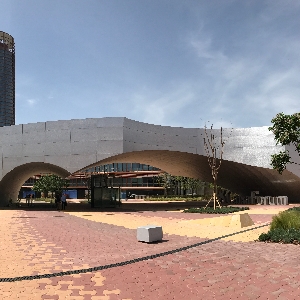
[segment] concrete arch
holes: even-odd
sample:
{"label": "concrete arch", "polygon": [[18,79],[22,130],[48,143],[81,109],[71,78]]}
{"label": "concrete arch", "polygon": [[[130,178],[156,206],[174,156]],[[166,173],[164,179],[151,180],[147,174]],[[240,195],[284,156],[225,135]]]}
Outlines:
{"label": "concrete arch", "polygon": [[[283,176],[274,170],[266,168],[252,166],[231,161],[223,160],[218,177],[218,185],[228,189],[241,195],[250,196],[251,191],[259,191],[261,195],[277,196],[282,195],[289,195],[290,202],[296,202],[300,191],[300,178],[294,174],[288,171],[284,171]],[[143,151],[137,151],[129,152],[117,155],[101,160],[94,164],[88,166],[82,170],[102,164],[116,163],[120,162],[127,163],[132,162],[146,164],[159,168],[173,175],[185,176],[199,179],[208,182],[212,182],[211,170],[208,164],[207,157],[202,155],[176,151],[160,150],[147,150]]]}
{"label": "concrete arch", "polygon": [[50,173],[55,174],[64,178],[70,175],[70,173],[64,169],[58,166],[52,164],[39,162],[31,162],[19,166],[15,168],[8,173],[4,176],[0,183],[0,205],[4,206],[8,204],[9,199],[12,199],[14,203],[18,197],[18,193],[21,188],[22,184],[31,176],[41,173]]}
{"label": "concrete arch", "polygon": [[[196,178],[200,178],[200,177],[209,181],[209,177],[211,172],[208,166],[207,159],[205,156],[198,155],[184,152],[163,150],[145,150],[143,151],[134,151],[112,156],[108,158],[101,160],[96,163],[87,166],[80,171],[82,171],[88,168],[91,168],[100,164],[119,163],[140,163],[150,165],[161,169],[169,173],[174,175],[192,177]],[[203,166],[200,173],[196,168],[199,164]]]}

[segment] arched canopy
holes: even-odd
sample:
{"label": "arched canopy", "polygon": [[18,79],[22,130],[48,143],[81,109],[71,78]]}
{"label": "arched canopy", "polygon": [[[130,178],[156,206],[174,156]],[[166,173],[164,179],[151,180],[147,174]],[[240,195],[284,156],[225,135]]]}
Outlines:
{"label": "arched canopy", "polygon": [[[290,202],[297,201],[300,193],[300,178],[288,171],[284,171],[282,176],[275,170],[259,167],[223,160],[219,171],[217,183],[219,185],[241,195],[250,196],[251,191],[259,191],[260,195],[279,196],[288,195]],[[146,164],[159,168],[173,175],[183,176],[195,178],[208,182],[213,182],[210,166],[209,168],[207,157],[202,155],[194,154],[183,152],[163,150],[147,150],[143,151],[138,151],[130,152],[110,157],[88,166],[82,170],[102,164],[132,162]]]}
{"label": "arched canopy", "polygon": [[58,166],[52,164],[39,162],[30,162],[32,163],[27,163],[19,166],[15,168],[8,173],[4,176],[0,183],[0,206],[7,205],[9,200],[12,199],[14,202],[18,196],[18,192],[26,180],[31,176],[41,173],[48,173],[55,174],[64,178],[70,175],[70,173],[64,169]]}

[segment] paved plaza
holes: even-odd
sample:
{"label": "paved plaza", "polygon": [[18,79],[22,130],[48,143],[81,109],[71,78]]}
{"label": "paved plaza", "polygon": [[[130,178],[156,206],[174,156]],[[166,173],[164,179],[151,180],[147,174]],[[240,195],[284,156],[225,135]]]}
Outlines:
{"label": "paved plaza", "polygon": [[[10,278],[58,273],[66,271],[81,270],[77,275],[75,271],[67,275],[33,279],[8,282],[0,282],[1,299],[100,299],[105,300],[124,299],[285,299],[300,299],[300,276],[299,267],[300,253],[298,245],[271,244],[255,242],[261,232],[268,232],[268,226],[263,226],[270,222],[274,214],[289,207],[274,207],[252,206],[248,212],[255,224],[246,232],[233,235],[181,251],[175,251],[167,255],[112,267],[106,269],[90,271],[91,268],[133,260],[195,244],[243,230],[247,228],[224,228],[216,226],[205,226],[197,223],[198,219],[215,217],[215,215],[185,214],[178,211],[124,210],[125,205],[120,209],[101,211],[86,210],[81,212],[69,205],[66,211],[40,210],[34,208],[0,210],[1,228],[0,264],[1,278]],[[149,244],[136,241],[136,228],[147,224],[162,225],[164,234],[162,242]]]}

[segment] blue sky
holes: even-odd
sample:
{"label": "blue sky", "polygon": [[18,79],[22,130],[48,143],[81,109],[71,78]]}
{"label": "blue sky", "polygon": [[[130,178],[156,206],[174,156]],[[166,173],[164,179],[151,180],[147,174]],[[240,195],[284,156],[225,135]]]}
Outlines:
{"label": "blue sky", "polygon": [[80,0],[1,0],[0,30],[7,32],[15,38],[16,50],[16,124],[48,121],[119,116],[154,124],[185,127],[202,127],[208,120],[216,126],[251,127],[268,125],[277,112],[292,113],[300,111],[300,1],[278,0],[235,0]]}

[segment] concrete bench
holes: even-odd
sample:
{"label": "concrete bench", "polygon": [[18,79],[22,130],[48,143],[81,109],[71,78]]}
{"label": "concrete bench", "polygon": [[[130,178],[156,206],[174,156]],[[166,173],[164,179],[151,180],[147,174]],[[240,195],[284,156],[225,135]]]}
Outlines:
{"label": "concrete bench", "polygon": [[160,241],[162,240],[163,236],[162,226],[152,225],[145,225],[147,226],[142,226],[137,228],[137,240],[149,243],[149,242]]}

